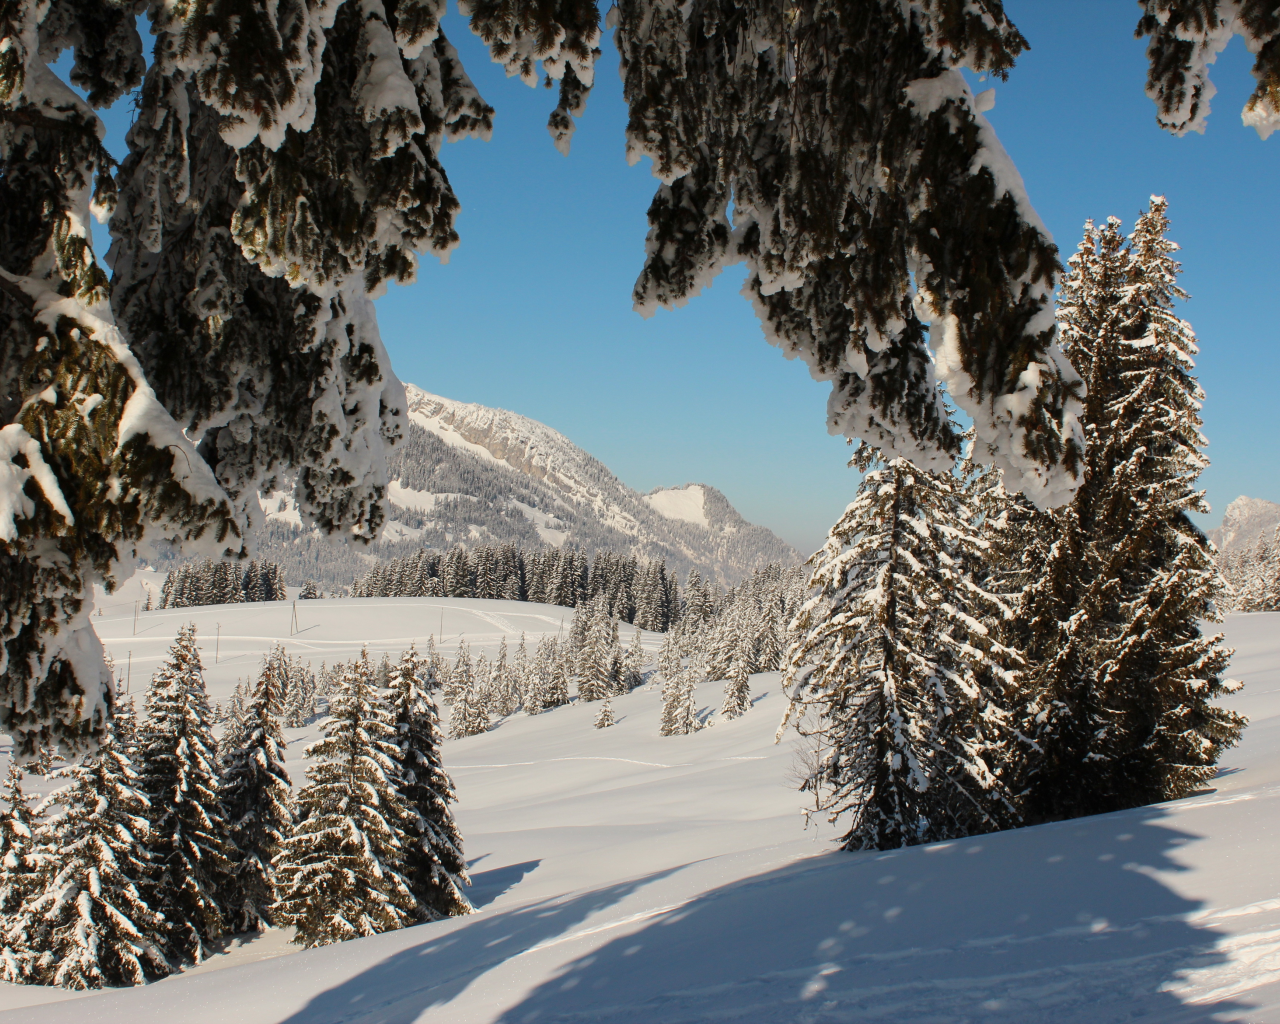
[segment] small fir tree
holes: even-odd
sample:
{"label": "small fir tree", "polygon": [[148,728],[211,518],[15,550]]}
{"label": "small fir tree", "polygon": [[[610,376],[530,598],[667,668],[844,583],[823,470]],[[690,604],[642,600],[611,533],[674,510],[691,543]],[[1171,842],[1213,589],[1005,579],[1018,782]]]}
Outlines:
{"label": "small fir tree", "polygon": [[474,909],[461,890],[469,885],[462,840],[449,805],[457,799],[451,779],[443,767],[440,750],[443,739],[438,713],[431,692],[433,688],[431,663],[411,646],[393,669],[389,705],[395,733],[398,793],[405,810],[402,873],[417,902],[417,919],[425,921],[469,913]]}
{"label": "small fir tree", "polygon": [[193,624],[181,627],[165,665],[152,679],[146,700],[147,715],[139,740],[141,786],[149,802],[150,830],[148,839],[153,875],[147,891],[153,906],[168,921],[167,952],[176,958],[198,963],[205,958],[208,943],[226,934],[228,901],[234,899],[233,852],[226,815],[218,789],[217,745],[211,731],[211,716]]}
{"label": "small fir tree", "polygon": [[23,981],[75,989],[86,989],[139,984],[171,973],[163,950],[172,930],[145,898],[142,882],[150,872],[144,845],[148,837],[147,800],[137,787],[138,776],[126,755],[107,740],[96,756],[63,770],[71,785],[55,795],[64,810],[43,824],[38,835],[40,854],[49,866],[10,923],[10,940],[16,930],[22,930],[25,959]]}
{"label": "small fir tree", "polygon": [[221,791],[232,842],[237,852],[234,873],[235,903],[227,908],[230,930],[238,932],[256,931],[275,924],[274,907],[278,897],[274,859],[293,830],[294,814],[290,780],[285,764],[286,743],[280,723],[282,696],[286,683],[278,658],[267,657],[250,702],[242,713],[235,746],[224,749]]}
{"label": "small fir tree", "polygon": [[604,700],[594,722],[595,728],[600,729],[606,728],[615,724],[615,719],[611,703],[612,697],[607,695]]}
{"label": "small fir tree", "polygon": [[275,909],[280,921],[296,927],[295,943],[311,947],[397,929],[414,922],[417,903],[401,871],[404,854],[401,828],[407,812],[397,791],[399,751],[394,724],[375,686],[375,670],[364,650],[359,660],[349,666],[333,698],[324,738],[306,749],[306,756],[317,760],[306,770],[309,781],[297,797],[299,823],[292,836],[286,840],[276,860],[279,900]]}

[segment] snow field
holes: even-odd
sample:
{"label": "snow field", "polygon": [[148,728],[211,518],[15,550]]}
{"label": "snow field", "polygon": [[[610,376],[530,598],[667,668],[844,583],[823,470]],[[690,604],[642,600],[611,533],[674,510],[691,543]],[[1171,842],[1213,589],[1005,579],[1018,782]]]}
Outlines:
{"label": "snow field", "polygon": [[[458,787],[457,813],[471,867],[476,915],[290,955],[281,933],[272,933],[196,970],[141,988],[86,996],[21,986],[0,988],[0,1021],[218,1022],[511,1024],[741,1022],[947,1021],[1036,1022],[1280,1022],[1280,900],[1276,842],[1280,810],[1280,613],[1231,616],[1226,637],[1237,649],[1232,674],[1247,684],[1231,703],[1252,720],[1240,747],[1228,752],[1212,791],[1174,803],[893,852],[830,853],[830,831],[802,828],[801,798],[786,782],[791,744],[772,744],[782,705],[777,673],[752,677],[755,706],[747,715],[686,737],[658,737],[659,692],[644,688],[614,701],[617,726],[594,730],[594,705],[569,705],[532,718],[517,714],[483,735],[445,743],[445,761]],[[421,598],[307,602],[311,639],[290,638],[278,607],[255,605],[182,610],[150,640],[165,650],[179,622],[195,618],[208,647],[205,618],[231,626],[240,661],[207,665],[214,700],[224,697],[273,638],[354,652],[365,629],[373,650],[395,650],[444,605],[445,629],[495,647],[504,625],[550,617],[540,605]],[[288,730],[291,774],[296,785],[305,778],[301,750],[319,730]],[[119,624],[131,628],[129,616],[94,620],[119,661]],[[718,707],[721,685],[699,686],[700,707]]]}

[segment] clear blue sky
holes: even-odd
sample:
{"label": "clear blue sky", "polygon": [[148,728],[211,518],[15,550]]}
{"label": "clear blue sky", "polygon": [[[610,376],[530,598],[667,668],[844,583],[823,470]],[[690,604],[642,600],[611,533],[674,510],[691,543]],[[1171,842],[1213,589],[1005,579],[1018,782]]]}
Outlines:
{"label": "clear blue sky", "polygon": [[[643,320],[631,310],[630,291],[642,260],[646,210],[656,183],[645,164],[628,168],[623,158],[624,109],[612,41],[606,38],[600,73],[567,159],[556,153],[544,128],[555,93],[506,78],[452,10],[444,26],[483,95],[497,110],[493,140],[448,144],[441,156],[464,208],[458,222],[462,243],[447,266],[424,260],[417,284],[391,290],[378,304],[382,334],[400,378],[451,398],[511,409],[547,423],[605,462],[626,484],[642,490],[694,481],[716,485],[748,519],[767,526],[806,552],[817,546],[857,489],[845,442],[824,433],[826,388],[765,343],[750,306],[739,294],[740,268],[683,308]],[[1244,46],[1236,39],[1215,68],[1216,96],[1207,134],[1177,139],[1159,131],[1144,91],[1144,45],[1131,37],[1139,7],[1115,0],[1006,0],[1006,9],[1032,44],[1006,83],[998,83],[992,121],[1026,180],[1030,195],[1066,257],[1075,249],[1084,219],[1116,214],[1129,226],[1153,192],[1170,197],[1171,236],[1183,246],[1184,285],[1193,297],[1181,310],[1201,338],[1200,377],[1208,395],[1204,415],[1213,465],[1203,478],[1217,522],[1226,503],[1240,494],[1280,501],[1274,383],[1280,373],[1280,330],[1271,304],[1277,265],[1273,244],[1280,218],[1280,135],[1264,143],[1240,124],[1239,111],[1253,84]],[[123,109],[106,114],[112,138],[119,140]]]}

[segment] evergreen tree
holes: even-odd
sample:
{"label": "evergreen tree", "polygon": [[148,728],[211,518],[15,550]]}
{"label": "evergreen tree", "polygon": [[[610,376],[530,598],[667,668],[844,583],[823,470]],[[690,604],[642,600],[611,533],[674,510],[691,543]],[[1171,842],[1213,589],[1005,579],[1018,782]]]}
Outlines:
{"label": "evergreen tree", "polygon": [[[846,849],[893,848],[999,829],[1018,821],[1007,784],[997,773],[1010,740],[1003,681],[1012,682],[1013,653],[987,639],[993,623],[1009,609],[977,584],[985,548],[958,479],[921,470],[900,458],[867,472],[855,498],[812,559],[811,591],[796,620],[803,637],[790,654],[784,680],[792,701],[780,732],[793,720],[808,735],[818,732],[824,757],[801,786],[820,795],[820,806],[834,821],[847,814],[851,820],[842,841]],[[865,446],[854,458],[860,469],[876,463]]]}
{"label": "evergreen tree", "polygon": [[36,838],[40,823],[38,813],[32,806],[32,798],[23,793],[21,785],[22,771],[15,765],[10,764],[4,798],[8,806],[0,815],[0,918],[4,923],[4,934],[0,936],[0,980],[9,983],[23,983],[26,979],[28,959],[27,922],[18,912],[39,883],[42,860],[37,850]]}
{"label": "evergreen tree", "polygon": [[1088,224],[1064,286],[1060,316],[1065,346],[1087,382],[1085,481],[1072,504],[1039,520],[1053,540],[1023,599],[1016,638],[1031,665],[1028,728],[1039,750],[1026,769],[1027,814],[1034,821],[1102,812],[1185,796],[1212,775],[1220,752],[1237,741],[1245,720],[1211,702],[1231,689],[1222,678],[1230,653],[1216,636],[1203,636],[1199,622],[1217,620],[1214,600],[1219,584],[1210,546],[1189,513],[1208,511],[1197,478],[1206,464],[1199,412],[1204,395],[1193,375],[1196,342],[1190,325],[1173,314],[1173,302],[1186,296],[1177,284],[1176,246],[1166,238],[1166,201],[1155,196],[1127,240],[1114,217],[1101,229]]}
{"label": "evergreen tree", "polygon": [[315,581],[311,579],[307,579],[304,584],[299,595],[299,599],[318,599],[322,596]]}
{"label": "evergreen tree", "polygon": [[486,732],[490,725],[489,689],[492,679],[486,656],[482,653],[477,661],[475,670],[465,684],[458,684],[452,708],[450,727],[452,739],[457,739]]}
{"label": "evergreen tree", "polygon": [[227,899],[233,896],[233,852],[226,815],[218,789],[217,746],[211,731],[210,711],[193,624],[181,627],[164,666],[153,676],[146,700],[147,716],[141,730],[139,745],[141,788],[149,803],[148,845],[153,875],[145,891],[154,908],[169,923],[165,947],[171,956],[199,964],[205,957],[208,943],[227,933]]}
{"label": "evergreen tree", "polygon": [[720,714],[727,719],[732,719],[740,716],[750,710],[751,705],[750,690],[750,673],[747,661],[736,659],[731,669],[724,690],[724,699]]}
{"label": "evergreen tree", "polygon": [[147,901],[143,881],[149,870],[144,846],[148,835],[147,800],[137,789],[138,777],[127,757],[108,739],[95,756],[64,770],[71,784],[56,795],[63,810],[41,826],[38,836],[41,857],[48,865],[13,918],[8,919],[10,945],[22,932],[23,980],[75,989],[141,984],[171,972],[162,949],[172,928]]}
{"label": "evergreen tree", "polygon": [[221,793],[232,842],[236,851],[234,882],[236,903],[227,907],[229,928],[233,932],[257,931],[274,924],[274,905],[277,899],[276,873],[273,861],[294,828],[294,815],[290,779],[285,766],[286,743],[280,724],[282,697],[287,682],[277,657],[267,657],[253,694],[241,717],[234,747],[224,740]]}
{"label": "evergreen tree", "polygon": [[402,874],[417,903],[417,919],[433,920],[472,912],[471,904],[462,893],[462,887],[469,884],[461,837],[449,806],[457,799],[452,782],[443,766],[440,751],[443,738],[432,693],[431,664],[411,647],[402,656],[391,677],[390,712],[395,731],[398,794],[405,809]]}
{"label": "evergreen tree", "polygon": [[1280,126],[1280,48],[1275,44],[1280,32],[1275,0],[1141,0],[1143,15],[1137,27],[1138,38],[1148,36],[1149,70],[1146,91],[1157,107],[1157,119],[1161,126],[1177,135],[1204,131],[1209,111],[1209,100],[1216,92],[1209,80],[1209,67],[1234,34],[1242,36],[1249,52],[1256,57],[1252,73],[1258,84],[1243,108],[1241,121],[1265,139]]}
{"label": "evergreen tree", "polygon": [[606,696],[596,717],[594,724],[595,728],[600,729],[606,728],[615,724],[615,720],[611,703],[611,696]]}
{"label": "evergreen tree", "polygon": [[701,677],[699,667],[691,666],[679,671],[664,684],[662,695],[662,714],[659,734],[666,736],[691,734],[704,727],[697,714],[695,686]]}
{"label": "evergreen tree", "polygon": [[414,921],[416,900],[400,870],[405,854],[401,830],[407,811],[397,791],[399,749],[390,715],[374,684],[374,670],[364,650],[359,660],[349,666],[332,701],[323,739],[307,748],[306,756],[317,761],[307,769],[308,783],[297,796],[298,825],[276,857],[279,920],[296,927],[295,943],[312,947],[401,928]]}

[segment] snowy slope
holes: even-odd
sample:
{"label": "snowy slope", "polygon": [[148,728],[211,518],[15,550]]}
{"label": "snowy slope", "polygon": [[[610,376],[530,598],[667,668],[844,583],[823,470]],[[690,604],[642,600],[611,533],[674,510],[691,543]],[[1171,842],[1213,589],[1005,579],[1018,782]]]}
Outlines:
{"label": "snowy slope", "polygon": [[[1228,753],[1212,791],[1165,805],[891,853],[832,854],[824,831],[803,829],[798,797],[784,781],[792,751],[771,741],[781,708],[776,675],[753,677],[757,705],[744,717],[683,738],[657,737],[658,693],[643,689],[617,701],[618,726],[592,730],[593,707],[570,706],[533,718],[516,716],[484,735],[446,744],[479,914],[289,956],[277,932],[195,972],[137,989],[70,999],[68,992],[0,987],[0,1022],[217,1022],[510,1024],[859,1021],[1082,1022],[1280,1022],[1280,870],[1275,853],[1280,807],[1280,614],[1234,615],[1225,627],[1245,689],[1232,703],[1253,720],[1241,747]],[[507,627],[552,626],[562,610],[494,602],[390,599],[304,603],[311,638],[290,643],[352,645],[365,637],[391,649],[437,622],[491,644]],[[207,644],[218,620],[246,666],[254,643],[286,633],[274,607],[190,609]],[[132,605],[123,603],[97,622],[117,658],[132,644]],[[158,649],[178,620],[149,612],[140,626]],[[234,675],[223,662],[209,671],[215,695],[231,685]],[[291,772],[301,778],[297,750],[314,730],[290,732]],[[699,690],[704,706],[718,703],[717,685]]]}
{"label": "snowy slope", "polygon": [[706,526],[710,525],[705,511],[706,500],[706,491],[701,485],[689,484],[682,488],[660,489],[647,494],[644,499],[655,511],[667,518]]}
{"label": "snowy slope", "polygon": [[[430,491],[441,480],[464,480],[478,499],[497,499],[520,511],[541,540],[559,546],[568,540],[590,551],[595,546],[664,558],[682,571],[694,566],[721,582],[732,582],[773,560],[793,565],[801,554],[766,529],[747,523],[715,488],[700,483],[643,496],[622,483],[605,465],[544,424],[512,412],[450,400],[406,384],[411,437],[389,464],[400,493]],[[452,473],[440,473],[434,463],[442,461],[440,447],[425,446],[412,434],[417,427],[444,443],[457,466]],[[494,523],[476,521],[476,525],[493,531]]]}
{"label": "snowy slope", "polygon": [[1261,538],[1269,541],[1280,522],[1280,504],[1261,499],[1240,496],[1229,504],[1225,510],[1222,525],[1208,532],[1209,538],[1223,554],[1241,550],[1251,550]]}

